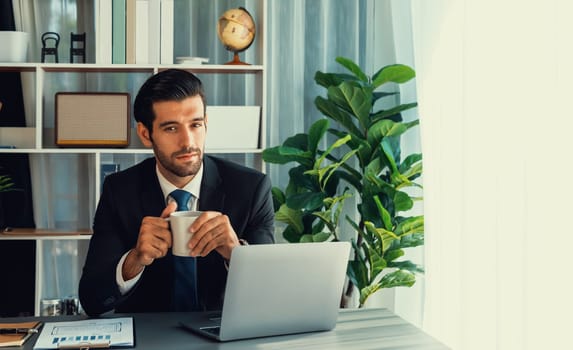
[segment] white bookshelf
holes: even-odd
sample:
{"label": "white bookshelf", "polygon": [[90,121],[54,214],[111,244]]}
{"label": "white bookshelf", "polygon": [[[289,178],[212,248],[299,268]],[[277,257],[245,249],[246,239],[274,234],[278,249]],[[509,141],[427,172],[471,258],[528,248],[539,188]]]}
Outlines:
{"label": "white bookshelf", "polygon": [[[1,148],[0,153],[9,154],[30,154],[30,163],[47,161],[51,157],[74,155],[80,161],[89,165],[90,176],[83,197],[90,199],[88,203],[77,203],[78,207],[86,211],[92,221],[99,198],[101,183],[101,164],[117,159],[126,164],[122,169],[138,162],[143,157],[152,156],[152,151],[142,146],[135,132],[135,125],[131,125],[130,145],[123,148],[62,148],[55,145],[54,112],[49,106],[53,103],[54,97],[51,91],[51,81],[65,75],[81,76],[98,75],[135,75],[150,76],[160,71],[172,68],[178,68],[192,72],[200,77],[240,76],[245,78],[247,100],[251,104],[260,106],[260,122],[257,148],[244,148],[206,149],[206,153],[247,159],[252,164],[246,164],[264,172],[265,168],[262,159],[262,152],[266,145],[266,108],[265,35],[264,31],[266,13],[265,0],[248,1],[257,23],[257,44],[248,50],[255,50],[253,65],[241,65],[207,64],[197,65],[175,64],[159,64],[33,63],[0,63],[0,72],[19,72],[28,81],[32,81],[33,88],[26,90],[25,98],[28,102],[27,114],[32,114],[26,127],[0,127],[0,145],[5,146],[10,145],[16,148]],[[35,314],[40,316],[40,301],[46,297],[42,293],[44,285],[44,254],[48,254],[43,247],[48,241],[68,240],[77,241],[79,256],[80,272],[91,235],[0,235],[0,240],[36,240],[36,269]],[[32,195],[35,207],[46,205],[32,187]],[[38,227],[38,229],[57,229],[57,227]],[[86,222],[86,227],[77,227],[83,229],[91,226],[91,222]],[[134,87],[132,93],[136,93],[139,87]],[[201,2],[195,2],[196,6],[200,6]],[[208,40],[218,40],[216,37]]]}

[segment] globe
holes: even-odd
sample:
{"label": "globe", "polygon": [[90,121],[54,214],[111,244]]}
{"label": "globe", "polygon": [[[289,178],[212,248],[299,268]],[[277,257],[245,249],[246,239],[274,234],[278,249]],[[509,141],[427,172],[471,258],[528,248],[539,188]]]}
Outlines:
{"label": "globe", "polygon": [[248,11],[242,7],[230,9],[222,14],[218,21],[217,28],[217,33],[220,40],[222,42],[226,49],[234,53],[234,60],[226,64],[247,64],[240,61],[238,53],[247,49],[254,41],[256,30],[254,20]]}

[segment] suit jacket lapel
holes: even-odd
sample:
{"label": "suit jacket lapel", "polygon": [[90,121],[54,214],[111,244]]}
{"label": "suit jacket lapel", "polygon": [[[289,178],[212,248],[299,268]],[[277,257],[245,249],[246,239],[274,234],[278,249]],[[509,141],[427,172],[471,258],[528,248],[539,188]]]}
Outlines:
{"label": "suit jacket lapel", "polygon": [[156,173],[156,165],[154,157],[145,161],[144,166],[140,175],[140,199],[144,215],[159,216],[165,207],[166,205],[165,201]]}
{"label": "suit jacket lapel", "polygon": [[204,168],[199,205],[198,210],[203,211],[222,211],[224,207],[225,194],[221,189],[221,178],[217,167],[214,161],[209,156],[205,156],[203,164]]}

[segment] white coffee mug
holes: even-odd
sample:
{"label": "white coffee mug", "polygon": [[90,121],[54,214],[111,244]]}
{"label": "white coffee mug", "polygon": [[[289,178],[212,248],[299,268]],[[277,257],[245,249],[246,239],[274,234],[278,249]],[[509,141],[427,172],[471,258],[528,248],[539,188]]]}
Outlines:
{"label": "white coffee mug", "polygon": [[172,212],[169,218],[172,235],[172,254],[178,256],[190,256],[190,250],[188,246],[188,243],[192,236],[189,228],[196,219],[203,213],[199,211],[175,211],[177,212]]}

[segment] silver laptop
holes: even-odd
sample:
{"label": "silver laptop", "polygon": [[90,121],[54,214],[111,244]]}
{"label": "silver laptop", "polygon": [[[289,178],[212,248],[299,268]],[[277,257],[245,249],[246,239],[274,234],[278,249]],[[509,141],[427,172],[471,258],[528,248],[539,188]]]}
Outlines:
{"label": "silver laptop", "polygon": [[202,320],[185,321],[181,323],[184,327],[202,335],[222,341],[306,332],[332,330],[336,324],[345,278],[350,246],[349,242],[324,242],[320,243],[274,244],[239,246],[233,249],[229,268],[222,312],[219,317],[208,317],[214,314],[204,314]]}

